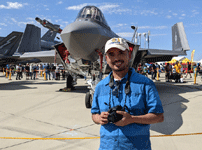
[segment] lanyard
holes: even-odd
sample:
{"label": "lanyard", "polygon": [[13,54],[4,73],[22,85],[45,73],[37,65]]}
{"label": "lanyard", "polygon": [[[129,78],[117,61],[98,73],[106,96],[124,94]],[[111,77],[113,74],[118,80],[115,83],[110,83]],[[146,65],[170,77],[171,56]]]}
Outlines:
{"label": "lanyard", "polygon": [[[126,95],[125,96],[125,100],[123,109],[125,112],[125,108],[127,108],[129,110],[127,106],[126,105],[126,98],[128,94],[129,94],[131,90],[130,89],[130,78],[132,73],[131,69],[129,69],[128,74],[128,76],[125,87],[125,91],[124,89]],[[109,85],[110,89],[109,104],[109,109],[111,109],[111,103],[112,99],[111,101],[112,88],[114,85],[114,78],[112,74],[111,73]],[[119,88],[121,86],[118,85],[117,87]],[[119,89],[118,90],[119,92]]]}

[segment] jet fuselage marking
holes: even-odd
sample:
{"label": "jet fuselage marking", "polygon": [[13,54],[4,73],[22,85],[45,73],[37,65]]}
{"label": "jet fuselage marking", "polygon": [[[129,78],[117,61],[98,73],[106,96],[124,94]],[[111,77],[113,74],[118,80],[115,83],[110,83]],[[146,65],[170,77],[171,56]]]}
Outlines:
{"label": "jet fuselage marking", "polygon": [[13,37],[9,39],[6,43],[1,46],[0,45],[0,49],[7,45],[11,43],[11,39],[12,40],[17,36],[13,36]]}

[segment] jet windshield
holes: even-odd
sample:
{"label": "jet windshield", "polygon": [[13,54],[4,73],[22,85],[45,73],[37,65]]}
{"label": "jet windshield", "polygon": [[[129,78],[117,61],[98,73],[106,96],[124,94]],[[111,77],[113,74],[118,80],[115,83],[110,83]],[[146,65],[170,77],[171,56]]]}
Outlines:
{"label": "jet windshield", "polygon": [[108,25],[105,19],[103,14],[102,13],[97,7],[93,6],[87,6],[82,9],[81,10],[78,15],[76,19],[77,20],[83,18],[87,18],[85,19],[89,18],[90,20],[90,18],[98,21],[103,23],[104,24],[108,26]]}

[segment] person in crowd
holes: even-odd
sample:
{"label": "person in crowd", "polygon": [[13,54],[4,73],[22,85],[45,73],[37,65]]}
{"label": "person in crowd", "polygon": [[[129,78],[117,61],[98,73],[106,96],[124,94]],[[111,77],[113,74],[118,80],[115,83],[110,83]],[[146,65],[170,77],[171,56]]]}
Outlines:
{"label": "person in crowd", "polygon": [[148,77],[147,72],[147,67],[144,63],[143,70],[143,76],[144,74],[147,78]]}
{"label": "person in crowd", "polygon": [[54,80],[60,80],[60,68],[58,64],[57,64],[55,72],[56,72],[56,79]]}
{"label": "person in crowd", "polygon": [[49,80],[51,80],[50,75],[50,64],[48,62],[46,66],[45,64],[45,71],[46,75],[46,79],[47,81],[49,77]]}
{"label": "person in crowd", "polygon": [[16,80],[21,80],[21,79],[20,76],[21,78],[20,73],[20,66],[18,65],[16,65],[16,71],[17,75],[16,76]]}
{"label": "person in crowd", "polygon": [[151,72],[152,80],[155,80],[157,71],[156,72],[156,67],[155,63],[152,63],[151,66]]}
{"label": "person in crowd", "polygon": [[172,70],[172,67],[168,62],[165,67],[166,79],[168,80],[165,82],[170,82],[170,78]]}
{"label": "person in crowd", "polygon": [[26,74],[26,80],[30,79],[29,78],[30,72],[30,68],[28,63],[27,63],[25,68]]}
{"label": "person in crowd", "polygon": [[142,67],[141,64],[141,63],[138,64],[137,73],[143,74],[142,73],[142,68],[140,67]]}
{"label": "person in crowd", "polygon": [[37,67],[38,66],[34,65],[32,67],[33,76],[33,80],[35,80],[36,79]]}
{"label": "person in crowd", "polygon": [[33,71],[33,64],[30,64],[29,68],[29,72],[30,78],[32,81]]}
{"label": "person in crowd", "polygon": [[179,62],[180,61],[176,61],[176,63],[174,67],[175,71],[176,70],[175,76],[175,80],[176,84],[178,82],[180,82],[181,72],[181,66]]}
{"label": "person in crowd", "polygon": [[200,64],[201,66],[201,63],[198,63],[197,66],[197,73],[199,73],[201,68]]}
{"label": "person in crowd", "polygon": [[62,80],[65,80],[65,75],[66,73],[64,67],[62,70]]}
{"label": "person in crowd", "polygon": [[186,79],[188,74],[190,75],[190,78],[192,78],[191,73],[191,62],[187,62],[187,74],[185,76]]}
{"label": "person in crowd", "polygon": [[51,64],[50,69],[51,78],[52,80],[55,79],[55,70],[56,68],[54,64]]}

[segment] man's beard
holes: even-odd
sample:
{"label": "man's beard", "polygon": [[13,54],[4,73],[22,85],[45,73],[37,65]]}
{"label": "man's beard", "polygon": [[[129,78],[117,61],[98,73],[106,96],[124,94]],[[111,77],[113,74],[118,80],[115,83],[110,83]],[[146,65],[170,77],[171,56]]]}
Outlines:
{"label": "man's beard", "polygon": [[[129,61],[128,64],[120,68],[116,69],[115,70],[113,66],[111,69],[116,72],[120,72],[125,70],[129,68]],[[111,64],[114,66],[116,62],[120,62],[119,61],[115,61],[115,62]],[[124,63],[124,61],[121,62]]]}

